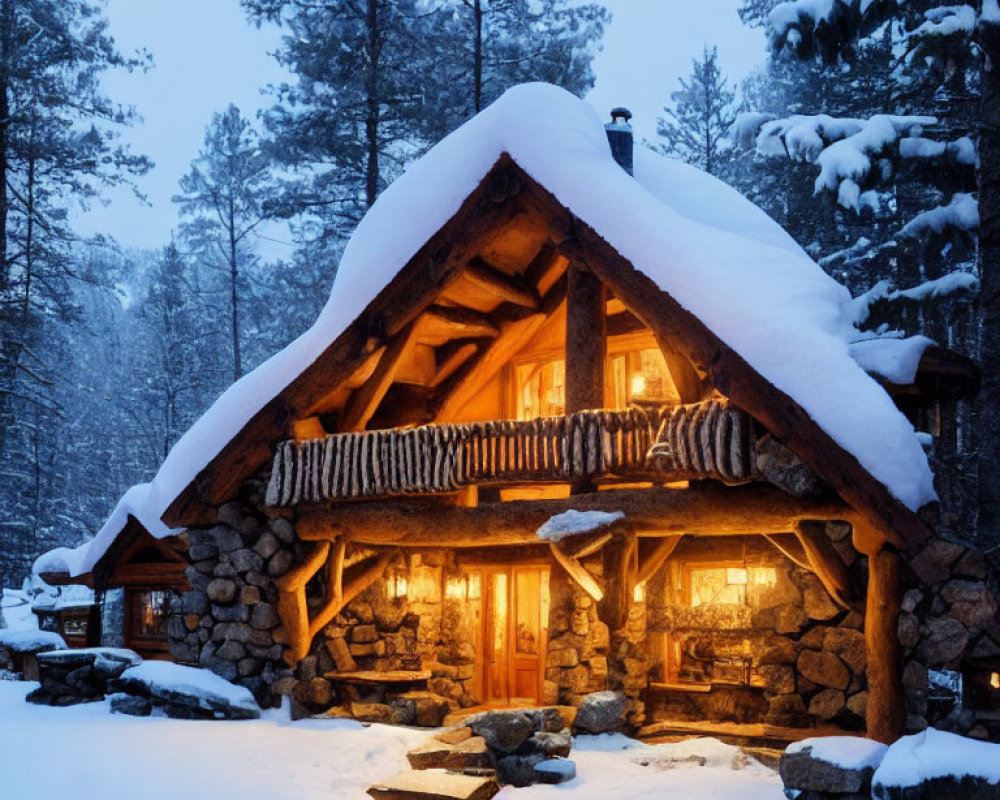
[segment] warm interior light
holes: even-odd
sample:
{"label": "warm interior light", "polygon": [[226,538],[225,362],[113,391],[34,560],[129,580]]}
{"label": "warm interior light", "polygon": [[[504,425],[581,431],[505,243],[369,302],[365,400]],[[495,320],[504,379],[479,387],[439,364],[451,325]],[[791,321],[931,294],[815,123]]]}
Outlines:
{"label": "warm interior light", "polygon": [[632,397],[634,397],[643,395],[646,388],[646,379],[645,375],[640,373],[632,375],[631,382],[630,388]]}
{"label": "warm interior light", "polygon": [[777,573],[774,568],[762,567],[753,567],[750,572],[751,581],[755,586],[762,587],[773,587],[777,582]]}
{"label": "warm interior light", "polygon": [[1000,689],[1000,673],[996,672],[992,672],[990,679],[990,684],[992,688],[996,689]]}
{"label": "warm interior light", "polygon": [[736,568],[727,568],[726,573],[726,583],[729,585],[746,585],[748,582],[748,572],[746,568],[738,567]]}
{"label": "warm interior light", "polygon": [[453,600],[464,600],[466,596],[466,580],[454,577],[447,579],[445,591],[446,598]]}
{"label": "warm interior light", "polygon": [[645,601],[645,583],[635,585],[633,592],[633,601],[638,603]]}
{"label": "warm interior light", "polygon": [[407,596],[407,579],[405,574],[396,572],[390,575],[387,582],[387,592],[390,599],[398,599]]}
{"label": "warm interior light", "polygon": [[480,599],[481,595],[481,577],[479,573],[474,573],[466,577],[467,595],[466,593],[467,599],[474,600]]}

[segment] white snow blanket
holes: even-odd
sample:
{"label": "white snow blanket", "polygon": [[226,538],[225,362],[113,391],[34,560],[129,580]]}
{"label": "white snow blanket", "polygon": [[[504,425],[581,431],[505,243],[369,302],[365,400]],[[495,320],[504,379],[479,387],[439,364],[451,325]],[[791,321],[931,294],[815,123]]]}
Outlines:
{"label": "white snow blanket", "polygon": [[906,385],[913,383],[916,377],[920,361],[926,349],[935,343],[928,338],[921,335],[903,339],[877,338],[862,340],[851,344],[850,349],[851,354],[857,362],[865,371],[879,376],[892,383]]}
{"label": "white snow blanket", "polygon": [[936,498],[927,462],[913,429],[881,387],[854,362],[847,345],[857,338],[848,290],[829,277],[773,220],[731,188],[703,172],[640,147],[636,150],[634,180],[613,161],[601,117],[587,104],[558,87],[530,83],[512,89],[413,163],[380,197],[360,223],[345,250],[329,300],[311,330],[229,388],[174,446],[151,483],[130,489],[90,546],[43,556],[38,569],[61,568],[79,576],[94,565],[132,513],[155,537],[170,533],[159,520],[165,509],[257,412],[321,354],[366,307],[428,239],[450,219],[499,157],[505,153],[660,287],[703,322],[770,382],[796,400],[811,417],[908,508],[915,509]]}
{"label": "white snow blanket", "polygon": [[624,519],[625,515],[622,511],[609,512],[597,511],[580,511],[571,509],[549,518],[536,532],[539,539],[549,541],[558,542],[568,537],[590,533],[597,531]]}
{"label": "white snow blanket", "polygon": [[980,778],[990,783],[1000,783],[1000,745],[971,739],[932,728],[928,728],[920,733],[903,737],[890,746],[873,778],[873,788],[880,786],[893,786],[900,787],[915,786],[929,779],[953,776],[959,779],[964,776]]}
{"label": "white snow blanket", "polygon": [[29,628],[9,628],[0,630],[0,647],[4,647],[14,652],[22,653],[37,651],[42,649],[57,650],[65,650],[67,646],[63,638],[58,633]]}
{"label": "white snow blanket", "polygon": [[[308,719],[290,723],[287,713],[269,712],[256,721],[202,723],[154,716],[141,718],[109,713],[107,702],[59,708],[26,704],[23,696],[37,684],[0,680],[0,795],[6,800],[77,797],[82,783],[102,800],[176,800],[179,796],[220,800],[367,800],[366,787],[409,768],[404,753],[429,739],[428,732],[376,724],[366,728],[354,721]],[[648,800],[784,800],[778,775],[741,756],[739,750],[708,738],[672,745],[647,746],[626,737],[576,737],[572,756],[578,776],[565,785],[502,789],[497,800],[605,800],[612,798]]]}
{"label": "white snow blanket", "polygon": [[161,696],[168,692],[175,692],[203,699],[227,704],[233,707],[253,711],[260,710],[249,689],[231,683],[207,669],[191,667],[165,661],[145,661],[127,669],[120,676],[121,680],[137,681],[147,687],[153,696]]}

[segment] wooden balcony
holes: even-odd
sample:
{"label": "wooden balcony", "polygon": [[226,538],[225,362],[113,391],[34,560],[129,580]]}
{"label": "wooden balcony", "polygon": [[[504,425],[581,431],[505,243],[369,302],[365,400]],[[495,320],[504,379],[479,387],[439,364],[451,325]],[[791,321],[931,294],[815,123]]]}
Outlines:
{"label": "wooden balcony", "polygon": [[709,477],[733,485],[759,478],[752,418],[722,401],[714,401],[655,409],[600,410],[522,421],[513,420],[429,425],[415,428],[364,431],[280,443],[274,458],[266,503],[273,507],[372,497],[452,492],[470,485],[568,481],[581,476],[596,478],[618,477],[665,482]]}

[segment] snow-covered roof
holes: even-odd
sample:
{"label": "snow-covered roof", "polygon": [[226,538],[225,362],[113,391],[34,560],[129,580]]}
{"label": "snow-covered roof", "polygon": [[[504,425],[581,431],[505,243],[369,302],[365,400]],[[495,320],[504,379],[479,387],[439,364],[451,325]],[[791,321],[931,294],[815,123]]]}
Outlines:
{"label": "snow-covered roof", "polygon": [[[849,292],[825,273],[776,222],[726,184],[692,167],[641,148],[636,151],[634,180],[613,161],[602,121],[591,106],[563,90],[546,84],[525,84],[512,89],[417,160],[377,199],[346,246],[330,296],[314,326],[276,355],[231,386],[174,446],[151,483],[130,489],[90,547],[59,553],[58,562],[73,576],[90,570],[132,514],[157,538],[171,533],[159,520],[164,511],[252,417],[322,353],[368,305],[430,237],[450,219],[504,153],[741,356],[765,378],[800,404],[820,426],[907,507],[915,509],[935,498],[930,469],[913,429],[885,392],[851,357],[848,344],[858,338]],[[49,570],[57,560],[53,555],[43,565]]]}

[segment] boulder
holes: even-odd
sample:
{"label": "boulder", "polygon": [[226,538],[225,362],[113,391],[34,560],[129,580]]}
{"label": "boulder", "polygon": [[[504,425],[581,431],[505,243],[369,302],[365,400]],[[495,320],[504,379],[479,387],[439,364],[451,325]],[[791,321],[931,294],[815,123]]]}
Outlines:
{"label": "boulder", "polygon": [[961,655],[969,641],[969,633],[965,626],[956,619],[949,617],[939,617],[927,623],[925,634],[921,640],[919,648],[923,661],[929,666],[935,667],[944,665],[955,660]]}
{"label": "boulder", "polygon": [[442,766],[447,769],[462,771],[473,769],[491,769],[495,767],[495,759],[484,738],[480,736],[473,736],[454,746],[444,760]]}
{"label": "boulder", "polygon": [[435,739],[431,739],[414,748],[407,752],[407,760],[413,770],[437,769],[442,767],[446,758],[450,755],[454,746]]}
{"label": "boulder", "polygon": [[603,691],[589,694],[584,697],[578,709],[574,724],[577,732],[596,734],[621,730],[625,727],[626,717],[626,700],[623,692]]}
{"label": "boulder", "polygon": [[783,783],[786,796],[793,797],[804,795],[811,798],[816,793],[823,795],[867,795],[871,787],[873,775],[887,749],[885,745],[858,737],[827,737],[823,739],[808,739],[791,745],[781,757],[779,765],[779,773]]}
{"label": "boulder", "polygon": [[123,693],[117,693],[110,696],[110,708],[112,713],[119,713],[134,716],[150,716],[153,705],[151,700],[146,697],[136,696]]}
{"label": "boulder", "polygon": [[534,765],[533,770],[535,774],[537,783],[550,784],[559,784],[567,782],[576,777],[576,770],[574,761],[563,758],[551,758]]}
{"label": "boulder", "polygon": [[976,740],[929,728],[922,732],[901,738],[889,748],[875,773],[872,784],[872,797],[877,800],[1000,800],[1000,782],[997,778],[996,764],[1000,758],[1000,745]]}
{"label": "boulder", "polygon": [[233,684],[206,670],[163,661],[143,663],[125,670],[120,677],[109,683],[109,689],[149,699],[155,707],[163,707],[167,716],[185,719],[258,719],[261,711],[249,690]]}
{"label": "boulder", "polygon": [[497,753],[514,753],[535,731],[535,723],[523,712],[514,710],[485,711],[468,719],[465,724],[471,729],[476,736],[482,736],[491,750]]}
{"label": "boulder", "polygon": [[496,794],[499,788],[495,779],[491,776],[472,776],[454,773],[444,773],[420,771],[407,771],[370,786],[366,792],[375,800],[488,800]]}
{"label": "boulder", "polygon": [[498,782],[502,785],[511,785],[517,787],[523,787],[531,785],[538,781],[538,776],[534,769],[536,765],[548,759],[542,754],[532,755],[508,755],[501,758],[497,761],[496,772]]}

